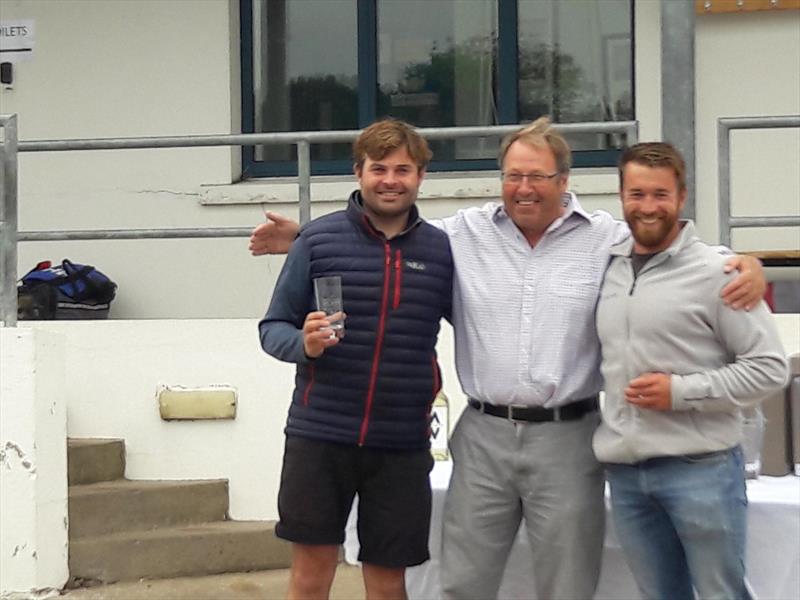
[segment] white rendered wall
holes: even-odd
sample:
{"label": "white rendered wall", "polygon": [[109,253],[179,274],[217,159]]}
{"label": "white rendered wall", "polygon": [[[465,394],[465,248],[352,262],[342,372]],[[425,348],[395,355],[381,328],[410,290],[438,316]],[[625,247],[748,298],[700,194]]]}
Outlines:
{"label": "white rendered wall", "polygon": [[[115,0],[109,3],[92,0],[2,0],[2,20],[30,19],[35,22],[35,44],[31,61],[15,65],[13,86],[0,86],[2,113],[18,113],[20,140],[211,134],[239,131],[238,0]],[[20,230],[250,226],[263,217],[260,207],[200,207],[198,200],[204,186],[231,182],[239,173],[237,149],[212,148],[20,154],[19,177]],[[41,260],[67,258],[97,266],[120,283],[120,293],[111,313],[118,317],[257,316],[263,309],[273,279],[263,261],[249,261],[245,239],[167,240],[21,243],[19,269],[23,273]]]}
{"label": "white rendered wall", "polygon": [[60,336],[46,331],[26,329],[0,328],[0,508],[0,598],[28,598],[60,589],[68,580],[67,462],[66,457],[66,399],[64,394],[63,347]]}
{"label": "white rendered wall", "polygon": [[[64,337],[64,369],[67,379],[59,394],[67,404],[67,425],[69,437],[116,437],[125,439],[127,455],[126,477],[133,479],[190,479],[227,478],[230,482],[230,514],[233,519],[273,519],[277,517],[277,493],[284,438],[283,431],[294,382],[294,366],[268,357],[259,346],[256,320],[210,320],[67,322],[29,322],[23,325],[37,331],[57,332]],[[237,417],[233,420],[197,421],[162,421],[155,392],[160,384],[199,387],[228,384],[238,391]],[[452,332],[445,324],[438,347],[443,373],[443,387],[451,402],[452,423],[465,404],[453,367]]]}
{"label": "white rendered wall", "polygon": [[[228,133],[240,130],[239,29],[237,0],[114,0],[2,0],[2,20],[33,19],[37,38],[31,61],[15,66],[13,86],[0,86],[1,112],[18,114],[21,140]],[[22,230],[251,226],[263,219],[261,199],[284,214],[297,216],[296,187],[292,181],[269,179],[236,184],[240,172],[238,148],[183,149],[21,154],[20,159],[20,226]],[[19,270],[23,273],[41,260],[65,258],[96,265],[121,285],[112,309],[112,318],[256,318],[262,314],[284,259],[249,257],[245,238],[235,239],[53,242],[20,243]],[[800,10],[697,16],[697,221],[702,236],[710,242],[717,242],[716,153],[716,117],[723,116],[797,113],[800,90]],[[745,211],[797,212],[799,178],[790,166],[800,154],[798,136],[782,133],[776,145],[772,133],[755,145],[748,142],[735,147],[734,165],[740,175],[734,183],[734,202]],[[661,118],[660,3],[652,0],[635,1],[636,111],[642,140],[659,139]],[[485,203],[500,193],[496,173],[475,176],[431,174],[422,186],[420,206],[425,217],[443,216],[460,207]],[[604,208],[619,216],[615,169],[574,170],[570,183],[588,209]],[[351,176],[318,178],[312,186],[314,216],[334,210],[342,204],[323,200],[342,198],[355,185]],[[767,245],[798,248],[797,229],[778,236],[759,233],[753,243],[738,244],[742,250]]]}
{"label": "white rendered wall", "polygon": [[[696,52],[697,220],[700,233],[705,240],[718,240],[717,117],[742,117],[800,115],[800,10],[698,15],[696,22]],[[731,162],[733,173],[731,184],[734,216],[800,215],[800,179],[797,167],[800,162],[800,128],[793,129],[733,132]],[[800,227],[775,229],[735,229],[732,241],[735,250],[800,249]]]}

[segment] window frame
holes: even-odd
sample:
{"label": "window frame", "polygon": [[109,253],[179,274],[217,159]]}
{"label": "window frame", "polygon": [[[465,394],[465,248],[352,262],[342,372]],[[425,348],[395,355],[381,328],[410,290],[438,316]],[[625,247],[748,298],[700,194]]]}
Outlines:
{"label": "window frame", "polygon": [[[376,119],[378,74],[377,0],[357,0],[358,127],[364,128]],[[518,0],[496,0],[498,8],[498,64],[503,66],[498,71],[498,119],[500,125],[518,123]],[[253,0],[240,0],[241,125],[243,133],[255,133],[253,52]],[[265,177],[297,177],[297,161],[256,161],[254,146],[242,146],[242,179]],[[497,170],[497,161],[493,158],[433,161],[428,166],[428,172],[467,172]],[[615,166],[621,151],[613,149],[573,151],[573,168]],[[311,175],[344,175],[352,172],[352,162],[348,160],[311,161]],[[635,66],[635,0],[628,0],[630,4],[631,57]],[[635,71],[631,68],[631,96],[634,118],[636,113]]]}

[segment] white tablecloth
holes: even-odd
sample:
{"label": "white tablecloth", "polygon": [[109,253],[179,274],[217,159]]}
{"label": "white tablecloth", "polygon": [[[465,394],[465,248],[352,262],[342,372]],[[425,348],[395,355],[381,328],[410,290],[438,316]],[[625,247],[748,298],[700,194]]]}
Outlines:
{"label": "white tablecloth", "polygon": [[[755,598],[761,600],[800,600],[800,477],[789,476],[779,478],[763,477],[748,482],[748,518],[747,575]],[[434,494],[430,541],[431,560],[424,564],[407,570],[406,583],[409,600],[435,600],[441,596],[438,577],[443,505],[452,467],[450,462],[439,461],[430,475]],[[609,514],[602,571],[596,600],[634,599],[639,597],[635,583],[620,550]],[[510,555],[500,591],[500,598],[533,600],[535,596],[530,553],[526,537],[520,534]],[[345,559],[352,564],[357,564],[358,545],[354,512],[350,515],[345,543]]]}

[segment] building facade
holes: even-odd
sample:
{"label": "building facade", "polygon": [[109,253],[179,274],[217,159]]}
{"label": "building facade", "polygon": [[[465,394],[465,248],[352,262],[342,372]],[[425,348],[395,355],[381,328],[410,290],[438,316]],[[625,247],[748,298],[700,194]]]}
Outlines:
{"label": "building facade", "polygon": [[[219,134],[258,131],[357,129],[376,117],[392,114],[420,126],[465,126],[522,122],[549,113],[557,123],[637,119],[642,140],[661,139],[662,103],[679,101],[662,87],[661,47],[664,35],[660,3],[648,0],[575,1],[449,0],[394,2],[390,0],[121,0],[116,2],[6,0],[1,18],[6,27],[21,23],[32,26],[32,50],[25,61],[13,64],[13,81],[0,87],[1,112],[18,114],[20,140]],[[293,152],[289,147],[217,148],[24,153],[20,155],[19,208],[20,230],[250,226],[263,219],[263,207],[297,215]],[[98,266],[121,285],[112,318],[252,317],[261,314],[282,259],[251,259],[244,238],[242,239],[33,242],[20,244],[20,273],[42,260],[66,258]],[[800,110],[800,10],[709,11],[700,2],[695,22],[696,217],[703,237],[717,241],[716,119],[720,117],[799,114]],[[741,214],[793,214],[799,189],[791,167],[800,155],[800,133],[791,130],[736,133],[733,148],[733,206]],[[497,197],[499,190],[494,138],[436,142],[432,172],[422,189],[421,211],[430,218]],[[584,135],[572,138],[576,153],[571,185],[590,208],[605,208],[618,215],[614,158],[621,141],[615,136]],[[353,185],[347,145],[330,144],[313,147],[312,216],[336,209]],[[741,231],[733,237],[735,249],[797,248],[797,230]]]}

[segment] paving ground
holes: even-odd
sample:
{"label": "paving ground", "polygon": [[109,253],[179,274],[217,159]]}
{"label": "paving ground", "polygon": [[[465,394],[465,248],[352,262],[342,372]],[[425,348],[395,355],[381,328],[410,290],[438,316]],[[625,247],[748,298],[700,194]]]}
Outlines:
{"label": "paving ground", "polygon": [[[200,577],[193,577],[121,583],[66,591],[61,596],[68,600],[282,600],[286,597],[289,569],[246,573],[239,573]],[[360,567],[339,564],[331,595],[331,600],[365,600]]]}

